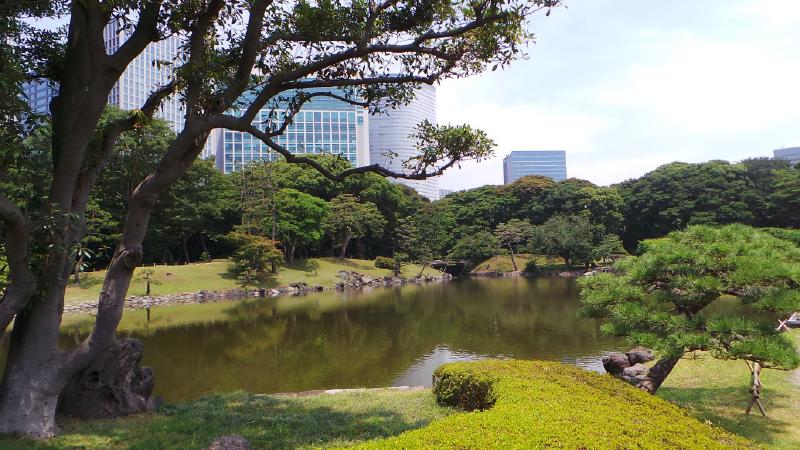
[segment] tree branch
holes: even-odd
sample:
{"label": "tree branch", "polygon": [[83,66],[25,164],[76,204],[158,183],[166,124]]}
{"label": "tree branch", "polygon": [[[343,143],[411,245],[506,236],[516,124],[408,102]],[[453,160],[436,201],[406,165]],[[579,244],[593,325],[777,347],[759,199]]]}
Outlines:
{"label": "tree branch", "polygon": [[163,0],[152,0],[143,3],[145,4],[140,13],[138,22],[132,34],[117,50],[114,54],[109,57],[110,64],[121,74],[129,64],[134,59],[151,43],[159,39],[157,26]]}
{"label": "tree branch", "polygon": [[37,289],[36,279],[29,266],[29,255],[28,246],[29,238],[28,223],[20,208],[4,195],[0,193],[0,220],[5,226],[5,246],[8,263],[10,284],[6,290],[0,303],[0,335],[4,332],[18,312],[27,304]]}
{"label": "tree branch", "polygon": [[248,132],[263,142],[274,151],[284,157],[287,162],[309,165],[326,177],[334,181],[342,181],[349,176],[367,173],[376,173],[386,177],[413,180],[422,180],[441,175],[460,160],[452,159],[431,172],[412,173],[396,172],[376,164],[348,169],[338,173],[333,173],[314,159],[303,156],[299,156],[292,153],[272,140],[273,135],[262,131],[251,124],[243,122],[240,118],[224,115],[218,115],[210,122],[214,128],[225,128],[237,131]]}

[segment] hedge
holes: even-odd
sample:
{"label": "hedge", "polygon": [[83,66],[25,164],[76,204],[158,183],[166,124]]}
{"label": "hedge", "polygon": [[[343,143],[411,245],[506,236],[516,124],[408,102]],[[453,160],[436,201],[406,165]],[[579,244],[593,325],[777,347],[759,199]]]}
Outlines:
{"label": "hedge", "polygon": [[678,407],[609,376],[592,373],[578,368],[550,362],[503,360],[483,360],[478,362],[453,363],[442,366],[434,374],[434,393],[439,403],[463,409],[468,412],[454,414],[420,429],[410,431],[391,438],[368,442],[356,448],[371,449],[401,448],[528,449],[549,447],[578,449],[635,448],[671,449],[756,448],[755,443],[694,419]]}

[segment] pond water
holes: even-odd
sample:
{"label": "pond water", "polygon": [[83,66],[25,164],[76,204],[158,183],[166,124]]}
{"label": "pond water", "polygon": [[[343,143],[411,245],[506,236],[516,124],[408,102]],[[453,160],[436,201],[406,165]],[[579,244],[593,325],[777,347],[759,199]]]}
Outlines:
{"label": "pond water", "polygon": [[[425,285],[343,292],[331,291],[299,296],[153,308],[148,319],[145,311],[127,311],[120,326],[120,335],[141,339],[146,347],[143,363],[156,369],[156,394],[171,402],[191,400],[207,393],[241,390],[258,393],[289,392],[318,389],[430,384],[433,370],[445,362],[486,357],[509,357],[559,361],[602,372],[601,357],[608,352],[626,348],[624,341],[601,335],[597,321],[577,317],[578,298],[575,280],[558,278],[472,279]],[[66,317],[61,344],[67,347],[90,331],[91,319],[82,317]]]}

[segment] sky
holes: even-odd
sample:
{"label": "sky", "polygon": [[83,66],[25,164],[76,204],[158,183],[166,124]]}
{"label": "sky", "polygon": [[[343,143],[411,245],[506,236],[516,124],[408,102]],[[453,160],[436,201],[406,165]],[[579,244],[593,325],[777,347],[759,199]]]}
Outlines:
{"label": "sky", "polygon": [[508,68],[461,80],[446,80],[438,87],[437,112],[439,124],[467,124],[482,129],[498,144],[493,158],[479,162],[467,162],[440,177],[440,189],[464,189],[489,184],[502,184],[502,157],[514,150],[566,149],[568,175],[606,185],[641,176],[663,164],[674,161],[698,162],[716,159],[736,161],[750,157],[771,156],[774,148],[800,146],[800,0],[565,0],[566,7],[532,18],[529,28],[536,36],[536,43],[527,47],[528,59],[513,62]]}

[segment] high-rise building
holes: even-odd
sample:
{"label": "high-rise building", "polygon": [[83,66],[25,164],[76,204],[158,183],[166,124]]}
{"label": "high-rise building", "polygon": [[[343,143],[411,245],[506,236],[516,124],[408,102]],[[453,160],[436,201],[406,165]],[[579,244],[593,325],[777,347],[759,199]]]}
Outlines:
{"label": "high-rise building", "polygon": [[439,199],[441,199],[455,192],[457,192],[456,190],[444,189],[440,188],[439,191]]}
{"label": "high-rise building", "polygon": [[[369,129],[370,161],[397,172],[403,172],[402,162],[417,155],[416,142],[410,137],[414,131],[415,125],[427,119],[430,123],[436,124],[436,90],[434,86],[428,85],[422,85],[416,93],[415,99],[408,104],[394,109],[390,109],[386,114],[372,116]],[[432,200],[439,199],[438,178],[432,178],[424,180],[410,180],[400,179],[396,181],[412,188],[422,195]]]}
{"label": "high-rise building", "polygon": [[800,164],[800,147],[794,147],[792,148],[787,148],[777,149],[773,151],[774,157],[776,159],[781,159],[789,161],[793,165]]}
{"label": "high-rise building", "polygon": [[532,175],[536,175],[548,177],[556,181],[560,181],[567,178],[566,162],[566,152],[563,150],[551,150],[547,151],[513,151],[503,159],[504,184],[509,184],[524,176]]}
{"label": "high-rise building", "polygon": [[[339,155],[351,162],[355,166],[369,165],[369,117],[366,109],[334,98],[324,97],[315,97],[304,104],[282,135],[275,137],[275,142],[295,154],[332,154]],[[229,130],[221,130],[221,136],[216,147],[217,167],[227,173],[237,170],[251,161],[266,160],[274,160],[280,157],[265,144],[249,133]],[[282,125],[284,119],[283,108],[263,108],[251,123],[262,131]],[[243,114],[242,109],[230,113],[234,115]]]}
{"label": "high-rise building", "polygon": [[[178,37],[171,36],[160,41],[152,43],[130,63],[109,94],[109,103],[122,109],[131,110],[141,108],[148,97],[155,89],[168,83],[175,63],[181,41]],[[58,85],[47,81],[35,81],[24,85],[24,94],[33,111],[40,114],[49,114],[49,104],[58,91]],[[177,94],[163,100],[159,109],[155,112],[155,116],[168,122],[174,131],[179,132],[183,126],[185,110]],[[133,30],[120,28],[113,20],[104,28],[104,40],[107,53],[112,55],[127,39]]]}

